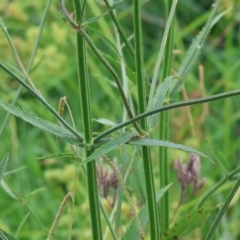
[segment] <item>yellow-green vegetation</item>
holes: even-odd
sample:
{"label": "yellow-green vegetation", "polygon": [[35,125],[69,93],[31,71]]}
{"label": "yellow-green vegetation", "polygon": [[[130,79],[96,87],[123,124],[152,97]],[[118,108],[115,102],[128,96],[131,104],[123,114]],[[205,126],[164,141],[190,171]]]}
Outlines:
{"label": "yellow-green vegetation", "polygon": [[[21,240],[40,239],[87,239],[159,239],[206,239],[239,238],[240,232],[237,223],[239,219],[239,173],[240,135],[239,88],[240,84],[239,35],[240,18],[238,13],[240,5],[238,0],[208,1],[194,2],[190,0],[182,1],[121,1],[16,1],[2,0],[0,4],[0,205],[0,236]],[[155,120],[148,116],[129,123],[129,119],[151,110],[161,114]],[[65,101],[60,113],[58,109],[59,101],[63,96]],[[29,89],[20,86],[25,80]],[[177,106],[181,101],[185,102],[184,106]],[[13,114],[7,117],[7,110]],[[206,99],[216,95],[216,99]],[[96,158],[91,160],[92,152]]]}

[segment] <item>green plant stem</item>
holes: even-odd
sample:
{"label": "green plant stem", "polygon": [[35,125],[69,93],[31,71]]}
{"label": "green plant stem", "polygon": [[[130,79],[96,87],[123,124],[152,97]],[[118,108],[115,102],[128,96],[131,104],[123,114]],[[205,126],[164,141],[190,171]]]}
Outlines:
{"label": "green plant stem", "polygon": [[107,213],[105,209],[101,203],[101,201],[99,201],[99,204],[102,212],[104,216],[110,231],[114,240],[117,240],[118,238],[113,228]]}
{"label": "green plant stem", "polygon": [[[116,26],[114,26],[114,31],[117,45],[117,49],[119,54],[121,58],[121,70],[122,84],[125,95],[128,97],[129,88],[128,83],[128,79],[126,74],[126,70],[125,61],[121,45],[120,36],[119,32]],[[120,233],[121,225],[120,216],[121,218],[123,195],[123,189],[121,185],[118,187],[117,194],[117,201],[115,217],[115,230],[118,235]],[[127,148],[124,144],[121,148],[121,166],[120,173],[123,177],[124,178],[126,171],[127,161],[128,163]],[[127,119],[127,114],[125,108],[123,104],[123,112],[122,121],[126,121]],[[124,127],[123,129],[121,129],[122,132],[126,131]],[[116,14],[114,10],[112,12],[114,16]]]}
{"label": "green plant stem", "polygon": [[[102,212],[102,214],[103,214],[108,226],[114,240],[117,240],[118,239],[113,227],[112,226],[111,222],[105,209],[102,203],[100,197],[99,200],[99,205]],[[87,171],[86,173],[86,169],[84,165],[82,165],[82,169],[86,177]]]}
{"label": "green plant stem", "polygon": [[[141,21],[140,0],[133,0],[134,22],[134,26],[135,60],[136,78],[138,94],[138,103],[139,113],[144,113],[146,110],[146,82],[144,76],[143,54],[142,45],[142,36]],[[142,154],[144,169],[145,180],[145,184],[147,199],[147,203],[149,215],[150,231],[150,235],[152,240],[160,240],[160,235],[158,217],[158,212],[155,193],[153,174],[151,156],[150,152],[150,148],[146,146],[142,146]],[[147,122],[145,117],[140,120],[140,126],[143,130],[147,131]]]}
{"label": "green plant stem", "polygon": [[[87,60],[86,43],[84,39],[81,34],[76,33],[77,49],[77,60],[78,80],[80,96],[80,109],[83,126],[84,134],[85,147],[86,157],[90,156],[92,152],[91,150],[88,150],[88,145],[92,145],[92,123],[91,110],[90,91]],[[91,218],[92,238],[94,240],[101,240],[103,239],[101,223],[100,214],[99,201],[97,183],[96,168],[96,164],[94,160],[86,164],[87,182],[88,194],[90,214]],[[85,13],[86,12],[82,13],[83,9],[82,0],[74,0],[74,5],[76,17],[76,21],[80,22],[81,18],[85,21]]]}
{"label": "green plant stem", "polygon": [[[129,105],[120,80],[117,74],[111,65],[104,57],[97,48],[82,26],[81,27],[80,16],[77,20],[77,22],[74,22],[69,16],[67,9],[65,8],[64,1],[60,0],[61,11],[65,17],[66,21],[82,36],[99,59],[102,62],[112,75],[116,83],[121,96],[129,118],[133,118],[134,117],[131,110]],[[140,135],[145,135],[144,131],[140,128],[137,122],[133,122],[134,128],[138,131]]]}
{"label": "green plant stem", "polygon": [[[163,59],[164,54],[164,50],[168,39],[169,33],[173,19],[173,18],[178,0],[174,0],[172,7],[168,17],[164,33],[161,43],[158,56],[154,70],[151,86],[149,94],[148,108],[147,108],[148,110],[151,109],[151,106],[154,94],[156,90],[157,81],[159,74],[160,67]],[[171,36],[171,31],[170,34]]]}
{"label": "green plant stem", "polygon": [[223,93],[201,98],[193,99],[186,101],[179,102],[166,105],[144,113],[140,114],[132,119],[129,119],[129,120],[119,124],[98,135],[98,136],[94,138],[94,143],[96,143],[103,138],[111,133],[116,131],[117,130],[127,126],[127,125],[131,124],[135,121],[142,119],[154,114],[165,111],[171,109],[179,108],[181,107],[199,104],[219,100],[221,99],[235,96],[240,95],[240,90],[233,90],[235,91],[230,91]]}
{"label": "green plant stem", "polygon": [[110,15],[112,19],[115,24],[116,28],[117,28],[120,35],[122,39],[129,51],[133,58],[135,56],[133,47],[132,46],[125,35],[125,34],[117,18],[112,9],[108,0],[104,0],[105,3],[108,9]]}
{"label": "green plant stem", "polygon": [[[169,184],[168,169],[168,151],[167,153],[168,148],[163,147],[159,147],[159,173],[160,189],[161,189]],[[160,223],[161,227],[161,232],[163,232],[168,229],[169,221],[169,195],[167,190],[159,202]],[[169,123],[168,119],[169,117],[169,113],[170,112],[166,111],[160,114],[160,124],[159,122],[160,128],[159,139],[164,140],[168,140],[168,128]]]}
{"label": "green plant stem", "polygon": [[[120,79],[119,79],[117,74],[110,64],[109,63],[103,56],[92,41],[84,29],[81,29],[78,31],[81,35],[88,43],[90,47],[94,52],[96,55],[110,72],[115,80],[116,83],[121,96],[129,118],[133,118],[134,117],[131,110],[126,97],[123,89],[121,83]],[[140,127],[139,126],[137,122],[135,122],[133,123],[136,130],[142,135],[144,135],[144,133]]]}
{"label": "green plant stem", "polygon": [[[43,15],[41,21],[37,38],[36,39],[33,50],[31,54],[31,55],[27,69],[27,73],[29,72],[32,67],[32,65],[34,61],[39,44],[43,29],[45,21],[47,14],[48,11],[52,0],[48,0],[48,1],[45,7]],[[11,114],[8,111],[7,113],[2,124],[0,131],[0,139],[1,137],[3,132],[8,122],[9,118]],[[12,104],[16,104],[17,101],[21,94],[21,92],[23,87],[21,84],[18,89],[14,99],[12,103]],[[10,37],[7,39],[11,39]],[[13,47],[13,44],[12,45]]]}
{"label": "green plant stem", "polygon": [[226,182],[230,179],[236,174],[240,171],[240,166],[238,167],[229,173],[228,173],[226,177],[222,179],[208,191],[205,194],[202,198],[200,202],[198,203],[196,207],[197,209],[201,208],[207,199],[220,187]]}
{"label": "green plant stem", "polygon": [[209,240],[212,239],[215,232],[220,223],[221,220],[223,216],[227,210],[228,207],[232,199],[236,193],[240,185],[240,177],[239,177],[236,183],[232,189],[231,190],[225,202],[215,219],[210,229],[205,238],[205,240]]}
{"label": "green plant stem", "polygon": [[[170,26],[168,39],[167,40],[166,47],[164,55],[163,70],[162,79],[164,79],[171,74],[172,55],[173,49],[173,45],[174,27],[173,20]],[[159,160],[160,188],[163,188],[169,184],[168,169],[168,148],[159,147]],[[168,229],[169,225],[169,196],[167,191],[163,196],[160,202],[160,215],[161,233]],[[169,112],[165,111],[160,114],[159,122],[160,128],[159,139],[164,140],[169,140]],[[165,1],[166,5],[166,19],[168,19],[170,13],[171,7],[173,4],[173,0],[168,0],[170,1]]]}
{"label": "green plant stem", "polygon": [[59,122],[63,124],[63,126],[64,126],[78,138],[81,143],[82,139],[82,138],[80,134],[75,130],[60,116],[56,110],[52,108],[50,104],[42,97],[38,91],[36,91],[29,85],[23,80],[20,78],[1,62],[0,63],[0,68],[1,68],[12,77],[17,81],[25,88],[35,97],[54,115]]}

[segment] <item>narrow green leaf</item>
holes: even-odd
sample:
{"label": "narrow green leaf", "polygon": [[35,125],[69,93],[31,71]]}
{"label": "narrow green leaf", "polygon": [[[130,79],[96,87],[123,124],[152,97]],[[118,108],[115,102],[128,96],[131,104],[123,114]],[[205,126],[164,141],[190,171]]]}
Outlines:
{"label": "narrow green leaf", "polygon": [[218,213],[213,223],[212,224],[211,229],[210,227],[209,231],[204,239],[206,240],[210,240],[212,239],[215,232],[220,223],[223,216],[226,212],[228,208],[228,207],[231,202],[233,198],[240,186],[240,177],[239,177],[235,184],[229,193],[222,207]]}
{"label": "narrow green leaf", "polygon": [[[132,221],[129,227],[122,238],[122,240],[127,240],[131,239],[132,240],[136,240],[140,239],[140,234],[136,225],[136,222],[134,221]],[[149,221],[149,219],[148,208],[146,204],[141,208],[141,209],[139,213],[139,220],[143,229],[145,228]],[[169,184],[169,185],[161,189],[156,195],[156,201],[159,202],[159,201],[164,194],[170,187],[173,184]]]}
{"label": "narrow green leaf", "polygon": [[[171,37],[171,31],[170,31],[172,24],[173,19],[176,7],[178,0],[174,0],[173,2],[172,0],[172,4],[170,12],[168,16],[167,22],[165,27],[164,34],[162,39],[161,44],[159,51],[158,56],[154,70],[151,86],[149,96],[149,104],[151,104],[156,87],[158,76],[159,78],[159,72],[163,57],[164,57],[164,52],[167,42],[169,39],[169,33]],[[149,110],[149,105],[148,108]],[[168,73],[167,75],[169,75]],[[166,77],[165,75],[164,77]]]}
{"label": "narrow green leaf", "polygon": [[[194,66],[198,58],[201,49],[208,34],[213,26],[220,20],[223,15],[227,13],[228,10],[221,13],[215,17],[214,17],[216,13],[219,3],[220,4],[221,0],[219,0],[215,5],[214,3],[213,9],[207,23],[206,24],[195,39],[193,41],[189,49],[188,50],[177,74],[177,76],[182,78],[185,79]],[[184,82],[177,79],[175,79],[173,84],[171,88],[171,92],[170,94],[172,95],[179,91]]]}
{"label": "narrow green leaf", "polygon": [[138,139],[131,140],[127,143],[131,145],[149,146],[151,147],[158,146],[164,147],[175,148],[190,152],[192,152],[205,158],[207,158],[211,161],[213,162],[212,159],[203,153],[195,149],[185,145],[173,143],[173,142],[166,141],[154,139],[140,138]]}
{"label": "narrow green leaf", "polygon": [[13,237],[13,236],[6,232],[0,229],[0,239],[3,240],[18,240],[18,239]]}
{"label": "narrow green leaf", "polygon": [[[159,108],[163,105],[164,101],[164,99],[166,95],[171,83],[172,83],[173,76],[168,76],[158,88],[154,96],[151,104],[148,110],[149,111],[154,109]],[[155,115],[151,115],[148,119],[148,129],[149,129],[153,128],[157,120],[158,114],[153,114]]]}
{"label": "narrow green leaf", "polygon": [[66,8],[63,0],[59,0],[59,3],[60,9],[65,19],[69,24],[73,26],[77,26],[77,24],[73,21],[68,12]]}
{"label": "narrow green leaf", "polygon": [[228,175],[229,170],[228,169],[228,162],[223,155],[224,154],[220,151],[219,147],[214,144],[210,142],[211,146],[212,146],[212,150],[214,158],[216,161],[220,166],[226,175],[227,173]]}
{"label": "narrow green leaf", "polygon": [[234,170],[230,172],[223,178],[218,180],[219,181],[204,194],[199,202],[196,206],[196,208],[201,208],[206,201],[208,199],[224,184],[228,181],[235,177],[239,177],[240,165],[234,169]]}
{"label": "narrow green leaf", "polygon": [[115,123],[108,119],[103,118],[99,118],[97,119],[93,119],[93,121],[95,121],[101,124],[112,127],[116,126],[116,123]]}
{"label": "narrow green leaf", "polygon": [[161,239],[164,240],[181,239],[189,233],[202,225],[209,215],[211,213],[217,209],[216,207],[211,207],[213,208],[203,208],[196,210],[196,209],[188,213],[184,216],[179,218],[173,225],[170,229],[164,232]]}
{"label": "narrow green leaf", "polygon": [[54,134],[54,135],[67,140],[68,141],[72,144],[76,145],[79,144],[77,137],[73,135],[70,131],[61,126],[59,126],[36,116],[34,114],[21,109],[11,104],[6,102],[0,101],[0,106],[9,112],[15,115],[16,116],[21,118],[25,121],[47,132]]}
{"label": "narrow green leaf", "polygon": [[120,3],[124,1],[125,0],[116,0],[116,2],[115,0],[111,6],[111,10],[112,10]]}
{"label": "narrow green leaf", "polygon": [[214,101],[221,99],[235,96],[240,95],[240,90],[232,90],[234,91],[230,91],[206,97],[193,99],[186,101],[178,102],[169,104],[153,110],[142,113],[137,116],[119,124],[118,125],[107,130],[101,134],[100,134],[95,138],[95,142],[96,142],[109,134],[130,124],[141,119],[149,116],[156,113],[163,112],[170,109],[180,108],[180,107],[193,105]]}
{"label": "narrow green leaf", "polygon": [[136,136],[136,133],[134,132],[124,132],[112,140],[103,145],[97,150],[82,162],[82,164],[84,164],[98,158],[103,155],[106,154],[111,151],[115,149],[125,143],[129,141],[132,137]]}
{"label": "narrow green leaf", "polygon": [[13,170],[7,171],[4,173],[4,176],[10,175],[21,171],[27,168],[27,166],[22,166],[24,167],[20,167]]}
{"label": "narrow green leaf", "polygon": [[[117,49],[113,42],[108,38],[100,31],[99,31],[94,28],[88,27],[88,31],[92,31],[96,32],[105,43],[109,49],[113,50],[112,51],[119,61],[120,61],[121,57],[119,54]],[[111,53],[109,54],[113,57]]]}
{"label": "narrow green leaf", "polygon": [[1,186],[6,193],[12,198],[18,201],[19,201],[19,198],[12,190],[3,179],[1,182]]}
{"label": "narrow green leaf", "polygon": [[[0,63],[0,67],[14,79],[18,82],[25,88],[36,98],[55,116],[61,124],[67,128],[67,129],[81,140],[82,140],[82,138],[81,134],[78,133],[60,116],[56,110],[52,108],[44,98],[39,94],[37,90],[34,89],[22,79],[15,75],[13,71],[12,71],[1,62]],[[15,103],[15,100],[14,101]]]}
{"label": "narrow green leaf", "polygon": [[0,182],[1,184],[1,180],[5,170],[9,157],[9,153],[7,153],[4,157],[0,164]]}
{"label": "narrow green leaf", "polygon": [[93,18],[89,19],[83,23],[82,22],[81,26],[85,26],[90,24],[96,21],[100,18],[101,18],[107,14],[109,12],[107,12],[103,13],[103,14]]}
{"label": "narrow green leaf", "polygon": [[38,193],[46,190],[46,188],[39,188],[37,189],[36,189],[25,196],[24,199],[25,200],[29,198],[34,195],[38,194]]}
{"label": "narrow green leaf", "polygon": [[51,154],[38,157],[36,157],[36,159],[41,160],[47,159],[50,158],[70,158],[75,159],[76,157],[73,153],[67,152],[64,153],[59,152]]}
{"label": "narrow green leaf", "polygon": [[65,23],[66,21],[66,20],[64,16],[62,14],[55,10],[53,10],[54,15],[58,18],[64,21]]}
{"label": "narrow green leaf", "polygon": [[[102,54],[106,59],[112,66],[116,71],[121,71],[121,64],[120,59],[121,57],[116,56],[112,54],[112,55],[104,53],[102,53]],[[135,76],[136,72],[131,68],[129,66],[125,66],[126,74],[128,78],[130,81],[130,83],[134,84],[134,86],[136,85],[136,81]],[[102,75],[101,78],[103,78]],[[107,79],[106,76],[105,78]]]}
{"label": "narrow green leaf", "polygon": [[30,212],[28,212],[21,221],[19,225],[15,234],[15,237],[17,237],[23,226],[30,214]]}

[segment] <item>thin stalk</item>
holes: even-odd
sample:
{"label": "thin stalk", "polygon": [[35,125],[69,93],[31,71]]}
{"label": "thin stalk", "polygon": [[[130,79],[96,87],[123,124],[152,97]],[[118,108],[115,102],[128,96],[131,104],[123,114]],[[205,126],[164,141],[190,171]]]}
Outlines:
{"label": "thin stalk", "polygon": [[[78,18],[76,22],[71,19],[65,6],[63,0],[59,0],[60,4],[61,10],[66,20],[71,26],[74,29],[82,36],[99,59],[111,73],[116,83],[121,96],[129,118],[133,118],[133,115],[129,105],[120,80],[117,74],[109,62],[108,62],[97,48],[82,26],[81,27],[80,17]],[[137,122],[133,122],[134,126],[137,131],[138,131],[140,135],[144,135],[145,134],[139,126]]]}
{"label": "thin stalk", "polygon": [[[143,54],[142,43],[141,15],[140,8],[140,0],[133,0],[134,22],[134,26],[135,58],[136,80],[137,84],[138,96],[138,103],[139,113],[144,113],[146,110],[146,82],[144,76]],[[147,200],[148,212],[149,212],[150,234],[152,240],[160,240],[160,235],[158,218],[158,214],[154,184],[152,165],[150,150],[150,148],[146,146],[142,146],[142,153],[144,169],[145,180]],[[140,126],[143,130],[147,131],[147,122],[145,117],[140,120]]]}
{"label": "thin stalk", "polygon": [[110,231],[114,240],[117,240],[118,238],[111,224],[111,222],[105,209],[101,202],[102,201],[99,201],[100,207],[102,212],[104,216]]}
{"label": "thin stalk", "polygon": [[[81,29],[78,31],[81,35],[88,43],[90,47],[94,52],[96,55],[110,72],[112,75],[116,83],[121,96],[129,118],[133,118],[134,117],[131,110],[125,94],[120,80],[117,74],[113,68],[109,63],[103,56],[92,41],[86,32],[82,29]],[[139,126],[137,122],[134,122],[134,125],[135,129],[140,133],[138,134],[144,135],[144,133],[140,127]]]}
{"label": "thin stalk", "polygon": [[219,100],[221,99],[235,96],[240,95],[240,90],[233,90],[235,91],[230,91],[223,93],[214,95],[207,97],[199,98],[186,101],[179,102],[166,105],[144,113],[140,114],[137,116],[124,122],[117,125],[100,134],[96,137],[94,139],[94,143],[96,143],[103,138],[111,133],[116,131],[131,124],[135,121],[137,121],[157,113],[166,111],[172,109],[193,105],[200,104],[213,101]]}
{"label": "thin stalk", "polygon": [[84,15],[85,11],[86,5],[87,0],[83,0],[81,12],[79,20],[79,23],[83,22]]}
{"label": "thin stalk", "polygon": [[128,40],[118,20],[112,9],[110,4],[108,0],[104,0],[105,3],[108,9],[110,15],[122,39],[129,51],[133,58],[135,56],[133,47],[132,46]]}
{"label": "thin stalk", "polygon": [[151,107],[153,97],[156,90],[157,81],[159,74],[159,72],[164,55],[164,50],[168,39],[169,33],[173,19],[176,7],[178,0],[174,0],[174,2],[171,8],[171,9],[166,25],[163,37],[161,43],[158,56],[154,70],[149,96],[148,107],[149,110]]}
{"label": "thin stalk", "polygon": [[[169,184],[168,169],[168,148],[163,147],[159,147],[159,173],[160,189],[168,185]],[[164,232],[167,228],[168,230],[169,220],[169,195],[167,190],[159,202],[160,221],[161,227],[161,232]],[[160,124],[159,122],[160,128],[159,139],[164,140],[168,140],[169,138],[169,133],[168,128],[169,120],[168,122],[169,117],[169,113],[170,112],[166,111],[160,114]]]}
{"label": "thin stalk", "polygon": [[[111,222],[105,209],[101,201],[101,199],[99,199],[99,205],[103,215],[104,215],[104,217],[111,233],[114,240],[117,240],[117,237],[113,227],[111,224]],[[76,165],[80,165],[79,164],[77,160],[78,159],[80,159],[80,156],[75,152],[76,154]],[[86,169],[84,165],[82,165],[82,168],[83,172],[85,175],[86,177],[87,172],[86,174]],[[75,180],[77,180],[76,177]],[[75,149],[73,150],[75,151]],[[75,198],[74,199],[75,201]]]}
{"label": "thin stalk", "polygon": [[[128,81],[126,73],[126,67],[125,65],[124,58],[121,45],[120,36],[119,32],[116,26],[114,26],[114,31],[117,45],[117,49],[119,54],[121,58],[121,68],[122,84],[125,95],[126,96],[128,97],[128,93],[129,89],[128,85]],[[120,185],[117,191],[117,201],[115,219],[115,230],[117,234],[119,234],[120,226],[121,226],[120,222],[121,210],[123,195],[122,186]],[[123,177],[124,178],[126,170],[127,160],[127,153],[126,146],[124,145],[122,146],[121,155],[121,168],[120,173]],[[127,119],[127,114],[125,108],[123,104],[123,112],[122,121],[126,121]],[[115,17],[115,11],[112,11],[112,13]],[[125,128],[121,129],[124,133],[125,129]]]}
{"label": "thin stalk", "polygon": [[[26,71],[29,72],[32,67],[32,65],[34,61],[39,44],[43,29],[44,25],[48,10],[50,6],[52,0],[48,0],[48,1],[45,7],[43,15],[41,21],[38,34],[34,45],[33,51],[32,51],[28,66]],[[9,118],[11,114],[8,111],[7,113],[2,124],[0,131],[0,137],[1,137],[4,130],[8,122]],[[15,104],[20,96],[22,89],[23,88],[21,84],[18,89],[14,99],[12,103],[13,104]]]}
{"label": "thin stalk", "polygon": [[240,171],[240,166],[238,166],[238,167],[229,173],[228,172],[227,176],[222,179],[208,191],[205,194],[202,198],[200,202],[198,203],[196,207],[197,209],[201,208],[207,199],[220,187],[226,182],[230,179],[236,174]]}
{"label": "thin stalk", "polygon": [[210,229],[205,238],[205,240],[210,240],[212,239],[215,232],[220,223],[221,220],[223,216],[227,210],[228,207],[230,203],[237,191],[240,185],[240,177],[239,177],[236,183],[232,189],[231,190],[225,202],[215,219]]}
{"label": "thin stalk", "polygon": [[[121,226],[120,222],[120,218],[122,209],[121,206],[122,208],[123,191],[123,189],[122,185],[120,185],[117,192],[117,204],[115,218],[115,230],[118,235],[120,231],[120,226]],[[122,158],[121,165],[121,171],[120,173],[123,178],[124,178],[126,170],[126,166],[127,156],[126,147],[124,144],[122,147],[122,153],[121,160]]]}
{"label": "thin stalk", "polygon": [[[90,156],[92,152],[88,148],[87,146],[92,144],[92,121],[91,110],[90,91],[88,71],[87,60],[86,48],[86,44],[84,39],[81,35],[77,33],[76,35],[77,47],[77,61],[78,79],[80,95],[80,109],[84,132],[85,148],[86,157]],[[92,226],[92,239],[97,240],[101,240],[103,239],[101,223],[98,193],[95,161],[92,161],[86,164],[87,180],[88,194],[90,213]],[[80,23],[81,17],[84,21],[85,13],[81,14],[83,10],[82,0],[74,0],[74,5],[76,17],[76,21]]]}
{"label": "thin stalk", "polygon": [[[172,55],[173,49],[173,44],[174,28],[173,19],[169,30],[169,34],[164,55],[163,72],[162,79],[164,79],[171,74]],[[168,169],[168,148],[159,147],[159,160],[160,188],[163,188],[169,184]],[[167,190],[161,199],[159,205],[160,213],[161,233],[168,229],[169,225],[169,195]],[[166,111],[160,114],[160,124],[159,122],[160,128],[159,139],[164,140],[169,140],[169,113],[170,112]],[[164,2],[166,2],[166,19],[169,17],[170,11],[173,4],[173,0],[169,0]]]}
{"label": "thin stalk", "polygon": [[20,78],[6,66],[1,62],[0,63],[0,68],[1,68],[12,77],[17,81],[25,88],[36,98],[55,116],[57,120],[65,126],[69,131],[73,133],[73,135],[77,137],[81,143],[82,139],[82,138],[80,134],[76,131],[60,116],[56,110],[51,107],[51,106],[43,97],[39,92],[40,91],[35,91],[32,87],[23,80]]}

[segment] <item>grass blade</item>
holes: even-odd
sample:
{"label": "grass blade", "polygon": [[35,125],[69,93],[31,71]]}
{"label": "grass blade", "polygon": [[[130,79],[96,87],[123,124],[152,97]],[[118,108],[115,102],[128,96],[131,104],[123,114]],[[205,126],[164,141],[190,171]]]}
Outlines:
{"label": "grass blade", "polygon": [[[195,64],[200,53],[200,51],[208,34],[213,26],[215,25],[226,12],[226,11],[220,14],[216,17],[215,16],[217,12],[217,11],[219,4],[220,6],[221,0],[219,0],[211,6],[214,8],[212,10],[209,18],[207,22],[196,38],[197,39],[194,39],[190,47],[187,52],[179,70],[177,74],[181,78],[185,79]],[[174,83],[171,88],[170,93],[170,95],[173,95],[178,92],[183,84],[183,81],[178,81],[180,80],[175,79]]]}
{"label": "grass blade", "polygon": [[207,158],[211,161],[212,161],[210,157],[209,157],[203,153],[195,149],[185,145],[173,143],[173,142],[166,141],[154,139],[140,138],[142,139],[138,139],[130,140],[128,143],[128,144],[133,145],[147,146],[151,147],[158,146],[166,147],[180,149],[185,151],[192,152],[205,158]]}
{"label": "grass blade", "polygon": [[153,97],[156,87],[157,80],[161,64],[163,57],[164,51],[167,41],[169,33],[169,32],[175,11],[175,10],[178,0],[174,0],[173,4],[172,4],[170,13],[169,14],[165,29],[159,52],[156,64],[154,70],[154,72],[151,86],[150,90],[149,99],[149,104],[147,109],[150,110],[150,104],[152,104]]}
{"label": "grass blade", "polygon": [[[147,110],[152,110],[158,108],[162,106],[164,102],[164,99],[170,86],[172,82],[173,77],[171,76],[169,77],[167,77],[164,81],[159,87],[156,91],[156,92],[152,100],[152,104],[150,108]],[[148,129],[149,129],[153,128],[157,120],[158,115],[156,113],[155,115],[151,115],[148,119]]]}
{"label": "grass blade", "polygon": [[34,114],[21,109],[11,104],[6,102],[0,101],[0,106],[9,112],[13,114],[18,117],[22,118],[25,121],[43,130],[53,134],[70,142],[72,144],[77,145],[81,142],[77,139],[77,137],[73,135],[70,131],[62,127],[40,118],[34,115]]}
{"label": "grass blade", "polygon": [[3,240],[18,240],[18,239],[13,237],[13,236],[6,232],[0,229],[0,239]]}
{"label": "grass blade", "polygon": [[15,237],[17,237],[22,228],[24,224],[28,218],[30,214],[30,212],[28,212],[24,217],[20,223],[15,234]]}
{"label": "grass blade", "polygon": [[239,177],[236,183],[232,189],[231,190],[224,204],[219,212],[212,225],[212,226],[207,234],[207,237],[206,235],[205,240],[209,240],[212,239],[215,232],[223,216],[227,210],[228,207],[232,199],[236,193],[240,185],[240,177]]}
{"label": "grass blade", "polygon": [[129,120],[119,124],[114,127],[109,129],[101,134],[100,134],[95,138],[95,142],[99,141],[99,140],[113,132],[126,126],[130,124],[135,121],[137,121],[141,119],[149,116],[153,114],[166,111],[170,109],[173,109],[181,107],[186,106],[194,105],[204,103],[218,100],[239,95],[240,95],[240,90],[232,90],[234,91],[230,91],[201,98],[193,99],[186,101],[179,102],[166,105],[156,109],[140,114],[137,116]]}
{"label": "grass blade", "polygon": [[1,184],[1,180],[3,176],[5,170],[9,157],[9,153],[7,153],[2,160],[0,164],[0,182]]}
{"label": "grass blade", "polygon": [[84,160],[81,164],[84,164],[91,161],[95,159],[97,159],[101,156],[115,149],[125,143],[129,141],[132,137],[136,136],[136,133],[130,132],[124,132],[112,140],[103,145],[92,154]]}

